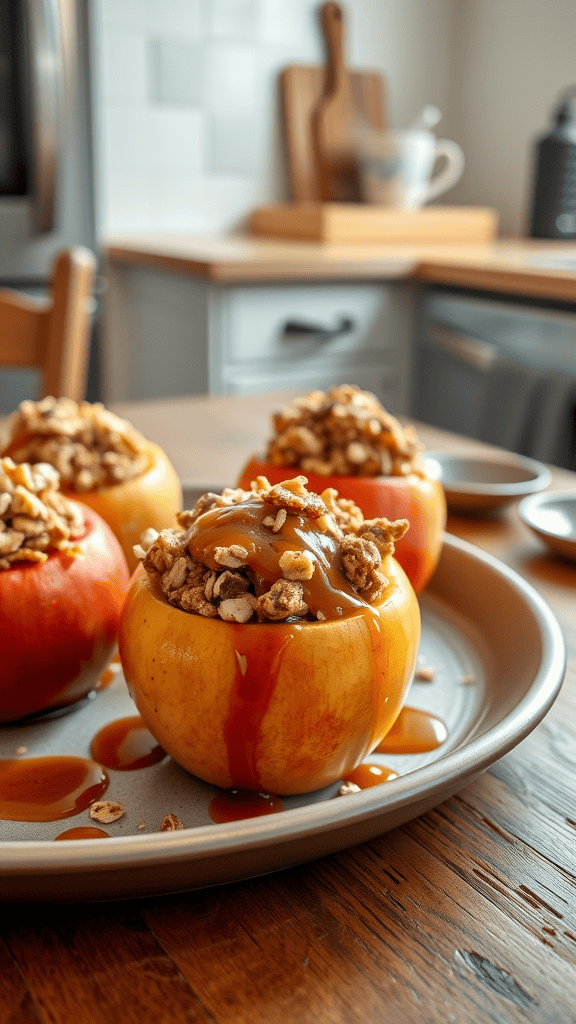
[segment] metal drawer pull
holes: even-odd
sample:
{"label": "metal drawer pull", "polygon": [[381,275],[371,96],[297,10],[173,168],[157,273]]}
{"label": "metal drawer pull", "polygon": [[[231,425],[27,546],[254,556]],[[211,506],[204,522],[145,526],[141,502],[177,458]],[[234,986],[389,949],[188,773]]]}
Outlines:
{"label": "metal drawer pull", "polygon": [[316,324],[297,321],[287,321],[283,330],[283,335],[287,338],[313,337],[317,340],[322,341],[328,341],[338,336],[355,330],[356,325],[354,321],[347,317],[343,317],[337,325],[332,328],[326,327]]}
{"label": "metal drawer pull", "polygon": [[460,360],[482,371],[490,371],[498,356],[496,347],[489,343],[479,339],[473,338],[444,325],[431,323],[427,329],[428,337],[442,349]]}

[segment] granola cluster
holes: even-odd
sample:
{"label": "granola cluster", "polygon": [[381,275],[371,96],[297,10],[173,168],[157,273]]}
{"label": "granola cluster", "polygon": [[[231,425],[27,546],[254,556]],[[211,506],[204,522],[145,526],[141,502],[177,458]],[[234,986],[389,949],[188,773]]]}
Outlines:
{"label": "granola cluster", "polygon": [[[305,586],[326,572],[326,549],[315,548],[314,543],[290,546],[295,538],[307,535],[328,537],[333,555],[333,576],[329,590],[333,593],[338,582],[344,584],[356,602],[375,603],[388,585],[380,566],[384,555],[393,553],[395,543],[408,529],[407,519],[391,522],[384,518],[365,520],[360,509],[351,500],[339,498],[335,489],[328,488],[320,496],[306,490],[307,479],[303,475],[274,486],[262,475],[251,484],[251,490],[225,489],[221,494],[207,493],[200,498],[193,509],[177,514],[180,530],[146,531],[134,549],[150,576],[156,580],[169,602],[186,611],[234,622],[263,621],[284,621],[292,618],[325,620],[331,616],[319,608],[314,611],[305,600]],[[254,529],[246,543],[214,544],[203,547],[210,512],[237,505],[239,512],[253,518]],[[276,579],[264,585],[261,574],[253,567],[260,564],[256,545],[266,549],[273,562]],[[343,615],[343,607],[336,604],[335,615]]]}
{"label": "granola cluster", "polygon": [[352,385],[342,385],[326,391],[314,391],[294,401],[292,405],[274,414],[272,418],[274,434],[267,445],[266,461],[272,465],[299,468],[305,473],[313,473],[325,476],[406,476],[412,474],[425,476],[425,464],[421,453],[422,449],[413,426],[402,427],[399,421],[385,410],[375,396]]}
{"label": "granola cluster", "polygon": [[67,398],[54,398],[49,396],[38,402],[24,400],[8,420],[6,442],[3,446],[17,462],[48,463],[58,471],[63,485],[78,492],[86,492],[96,488],[130,480],[142,474],[148,468],[148,460],[143,451],[143,438],[129,423],[108,410],[100,403],[76,402]]}
{"label": "granola cluster", "polygon": [[32,466],[26,463],[16,465],[10,457],[0,458],[0,570],[10,568],[16,561],[41,562],[46,561],[49,551],[54,549],[76,551],[74,540],[82,536],[86,527],[80,509],[59,492],[59,473],[49,464],[40,463]]}

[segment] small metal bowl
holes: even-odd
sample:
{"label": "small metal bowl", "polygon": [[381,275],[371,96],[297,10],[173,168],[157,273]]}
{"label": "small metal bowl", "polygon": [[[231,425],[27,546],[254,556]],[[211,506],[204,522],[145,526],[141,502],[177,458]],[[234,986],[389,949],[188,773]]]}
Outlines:
{"label": "small metal bowl", "polygon": [[518,509],[521,519],[551,550],[565,558],[576,561],[576,492],[553,492],[547,494],[528,497],[521,502]]}
{"label": "small metal bowl", "polygon": [[527,457],[508,452],[497,453],[489,457],[477,457],[441,452],[427,453],[426,460],[429,471],[441,481],[444,490],[448,507],[452,511],[459,513],[475,513],[488,512],[506,505],[516,500],[543,490],[548,487],[551,481],[550,471],[542,463]]}

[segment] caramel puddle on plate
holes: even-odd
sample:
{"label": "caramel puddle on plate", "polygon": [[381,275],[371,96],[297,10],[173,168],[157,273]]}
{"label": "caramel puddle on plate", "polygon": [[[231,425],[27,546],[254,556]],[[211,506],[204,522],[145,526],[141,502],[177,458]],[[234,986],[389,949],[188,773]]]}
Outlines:
{"label": "caramel puddle on plate", "polygon": [[74,756],[45,756],[23,760],[9,759],[0,761],[0,819],[18,821],[53,821],[76,815],[86,809],[107,790],[109,777],[100,765],[91,760]]}
{"label": "caramel puddle on plate", "polygon": [[166,752],[156,741],[138,714],[115,720],[103,727],[93,738],[90,749],[90,753],[93,759],[108,768],[120,771],[132,771],[158,763],[167,756]]}
{"label": "caramel puddle on plate", "polygon": [[80,826],[64,831],[55,837],[54,841],[89,839],[99,839],[110,838],[110,834],[101,829],[90,826]]}
{"label": "caramel puddle on plate", "polygon": [[387,767],[368,762],[362,762],[357,768],[346,774],[344,781],[356,784],[360,789],[364,789],[379,785],[398,777],[398,773]]}
{"label": "caramel puddle on plate", "polygon": [[445,724],[441,719],[429,712],[413,707],[405,706],[401,711],[393,726],[373,752],[388,754],[416,754],[429,752],[436,749],[444,743],[448,736],[448,730]]}
{"label": "caramel puddle on plate", "polygon": [[280,799],[276,795],[236,789],[219,792],[211,801],[208,810],[210,816],[215,823],[223,823],[276,813],[283,811],[284,807]]}

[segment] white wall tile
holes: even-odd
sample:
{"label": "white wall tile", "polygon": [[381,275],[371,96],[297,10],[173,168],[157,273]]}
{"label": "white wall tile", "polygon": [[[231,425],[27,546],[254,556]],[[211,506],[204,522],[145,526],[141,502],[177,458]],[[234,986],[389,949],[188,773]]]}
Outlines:
{"label": "white wall tile", "polygon": [[255,117],[250,116],[218,114],[213,116],[211,130],[212,151],[209,166],[210,170],[216,173],[256,175],[262,161],[262,137],[261,126]]}
{"label": "white wall tile", "polygon": [[147,172],[150,160],[150,140],[149,112],[144,106],[138,107],[128,103],[118,103],[108,109],[106,119],[105,157],[107,166],[113,175],[120,174],[128,168],[136,169]]}
{"label": "white wall tile", "polygon": [[210,175],[191,180],[185,176],[163,172],[152,179],[152,200],[154,212],[155,228],[160,231],[179,231],[197,233],[234,230],[243,221],[246,211],[258,203],[258,187],[255,181],[244,177]]}
{"label": "white wall tile", "polygon": [[254,41],[257,35],[259,19],[259,5],[258,0],[204,0],[206,8],[206,26],[209,34],[216,37],[238,40]]}
{"label": "white wall tile", "polygon": [[201,173],[205,162],[204,119],[203,113],[197,110],[175,107],[161,106],[148,111],[148,139],[149,145],[148,166],[152,169],[168,169],[193,177]]}
{"label": "white wall tile", "polygon": [[203,31],[204,10],[207,0],[141,0],[142,5],[146,12],[146,23],[149,31],[154,35],[163,34],[175,38],[180,37],[199,40]]}
{"label": "white wall tile", "polygon": [[236,43],[211,43],[206,48],[206,91],[205,100],[207,109],[214,112],[225,113],[247,113],[253,110],[257,100],[257,68],[255,47],[248,44]]}
{"label": "white wall tile", "polygon": [[261,0],[258,33],[259,41],[265,45],[291,48],[292,54],[292,63],[297,63],[299,54],[305,53],[318,60],[321,52],[322,35],[320,30],[317,9],[319,5],[308,0]]}
{"label": "white wall tile", "polygon": [[203,48],[199,42],[183,39],[154,38],[150,42],[148,54],[150,63],[150,97],[154,102],[167,103],[198,104],[202,102],[204,94],[204,55]]}
{"label": "white wall tile", "polygon": [[109,183],[105,206],[105,212],[104,231],[133,232],[151,230],[154,226],[154,218],[152,214],[152,189],[149,175],[141,172],[125,172],[115,176]]}
{"label": "white wall tile", "polygon": [[146,35],[142,32],[114,28],[105,34],[102,50],[103,91],[108,99],[130,99],[145,102],[147,95]]}
{"label": "white wall tile", "polygon": [[148,4],[142,0],[101,0],[102,17],[106,27],[124,27],[144,31],[147,23],[148,11]]}

